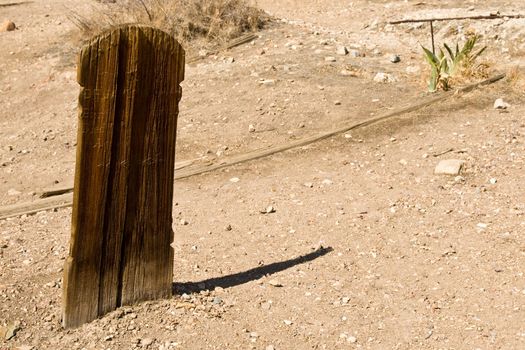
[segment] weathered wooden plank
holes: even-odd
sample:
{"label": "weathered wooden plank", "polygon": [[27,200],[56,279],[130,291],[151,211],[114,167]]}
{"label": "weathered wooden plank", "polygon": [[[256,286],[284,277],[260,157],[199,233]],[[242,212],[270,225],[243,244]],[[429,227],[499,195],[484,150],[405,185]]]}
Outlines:
{"label": "weathered wooden plank", "polygon": [[98,36],[82,49],[79,57],[78,80],[82,88],[79,99],[80,106],[70,252],[65,269],[63,323],[65,327],[73,327],[92,320],[122,305],[134,303],[138,301],[168,296],[171,291],[173,264],[172,206],[175,145],[178,105],[181,95],[180,83],[184,74],[184,51],[172,37],[159,30],[143,26],[124,26]]}

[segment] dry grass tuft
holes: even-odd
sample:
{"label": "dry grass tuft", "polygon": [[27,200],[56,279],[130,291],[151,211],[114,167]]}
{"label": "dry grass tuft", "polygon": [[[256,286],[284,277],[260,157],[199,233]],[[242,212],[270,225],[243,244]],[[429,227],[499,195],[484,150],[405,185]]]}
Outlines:
{"label": "dry grass tuft", "polygon": [[245,0],[114,0],[102,2],[93,6],[93,12],[89,15],[84,15],[71,10],[71,19],[82,31],[85,36],[91,36],[109,28],[128,23],[134,23],[151,25],[164,30],[172,35],[187,48],[196,50],[200,47],[221,45],[248,32],[252,32],[262,28],[269,19],[264,12]]}
{"label": "dry grass tuft", "polygon": [[506,80],[512,90],[522,95],[525,95],[525,72],[524,67],[516,66],[515,66],[509,70],[506,77]]}

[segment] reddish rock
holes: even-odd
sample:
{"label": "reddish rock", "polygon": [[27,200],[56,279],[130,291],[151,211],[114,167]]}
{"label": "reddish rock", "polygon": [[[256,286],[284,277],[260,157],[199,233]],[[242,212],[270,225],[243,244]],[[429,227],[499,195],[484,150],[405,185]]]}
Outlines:
{"label": "reddish rock", "polygon": [[0,27],[0,32],[4,32],[13,31],[17,28],[16,27],[15,23],[9,20],[4,21]]}

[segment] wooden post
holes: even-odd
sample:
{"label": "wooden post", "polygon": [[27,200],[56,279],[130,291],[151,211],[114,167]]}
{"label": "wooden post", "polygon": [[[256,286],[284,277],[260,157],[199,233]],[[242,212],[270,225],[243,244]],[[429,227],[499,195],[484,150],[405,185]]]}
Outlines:
{"label": "wooden post", "polygon": [[70,248],[69,256],[65,264],[63,298],[63,327],[75,327],[92,320],[123,305],[170,296],[173,278],[173,258],[172,203],[178,103],[181,97],[180,84],[184,76],[184,51],[174,38],[162,31],[145,26],[131,25],[116,28],[92,39],[79,53],[78,80],[80,85],[77,153]]}

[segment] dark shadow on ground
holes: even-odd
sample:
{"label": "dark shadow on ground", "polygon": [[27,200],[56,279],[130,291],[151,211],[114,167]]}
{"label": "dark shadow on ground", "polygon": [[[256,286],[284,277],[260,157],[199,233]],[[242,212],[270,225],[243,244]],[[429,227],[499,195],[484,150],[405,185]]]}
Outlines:
{"label": "dark shadow on ground", "polygon": [[308,254],[302,255],[296,258],[284,261],[261,266],[242,272],[221,277],[213,278],[197,282],[173,283],[172,290],[174,295],[178,295],[184,293],[197,293],[203,290],[212,290],[217,287],[228,288],[259,279],[264,276],[273,274],[303,263],[311,261],[327,254],[334,249],[330,247],[320,247],[320,248]]}

